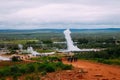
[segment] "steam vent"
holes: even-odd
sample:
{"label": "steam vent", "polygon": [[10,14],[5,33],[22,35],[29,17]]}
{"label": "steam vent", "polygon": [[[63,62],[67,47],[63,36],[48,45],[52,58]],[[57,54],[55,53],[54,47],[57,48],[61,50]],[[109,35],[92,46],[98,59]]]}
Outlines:
{"label": "steam vent", "polygon": [[76,46],[75,46],[73,42],[70,34],[71,34],[71,31],[68,29],[64,31],[65,38],[67,43],[67,51],[80,51],[80,49]]}

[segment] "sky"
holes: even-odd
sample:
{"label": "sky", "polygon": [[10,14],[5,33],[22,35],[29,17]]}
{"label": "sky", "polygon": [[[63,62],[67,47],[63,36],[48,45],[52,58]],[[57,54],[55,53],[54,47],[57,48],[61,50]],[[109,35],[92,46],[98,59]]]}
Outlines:
{"label": "sky", "polygon": [[59,29],[66,28],[86,29],[101,28],[120,28],[120,0],[0,0],[0,29],[33,29],[50,28],[48,29],[55,28]]}

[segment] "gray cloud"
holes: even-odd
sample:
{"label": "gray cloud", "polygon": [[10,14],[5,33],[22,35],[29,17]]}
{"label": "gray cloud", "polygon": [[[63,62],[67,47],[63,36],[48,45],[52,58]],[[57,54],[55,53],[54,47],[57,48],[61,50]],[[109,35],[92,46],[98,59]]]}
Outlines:
{"label": "gray cloud", "polygon": [[8,29],[6,28],[15,29],[25,29],[50,28],[59,28],[57,27],[64,28],[101,28],[116,27],[120,27],[120,1],[118,0],[106,0],[102,1],[98,0],[43,0],[10,0],[1,0],[0,3],[0,29]]}

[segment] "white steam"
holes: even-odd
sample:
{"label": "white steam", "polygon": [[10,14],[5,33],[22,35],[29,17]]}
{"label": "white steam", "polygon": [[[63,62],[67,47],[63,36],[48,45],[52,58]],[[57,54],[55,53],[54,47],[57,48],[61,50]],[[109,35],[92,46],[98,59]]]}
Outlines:
{"label": "white steam", "polygon": [[23,49],[23,45],[22,44],[18,44],[18,48],[20,49],[21,52]]}
{"label": "white steam", "polygon": [[10,59],[9,58],[0,56],[0,60],[5,61],[9,61]]}
{"label": "white steam", "polygon": [[28,53],[30,53],[35,56],[40,54],[32,49],[34,48],[32,47],[28,47],[27,50]]}
{"label": "white steam", "polygon": [[72,40],[70,35],[71,33],[72,32],[68,29],[64,31],[65,38],[67,42],[67,50],[70,51],[80,51],[80,49],[76,46],[74,46],[74,44]]}

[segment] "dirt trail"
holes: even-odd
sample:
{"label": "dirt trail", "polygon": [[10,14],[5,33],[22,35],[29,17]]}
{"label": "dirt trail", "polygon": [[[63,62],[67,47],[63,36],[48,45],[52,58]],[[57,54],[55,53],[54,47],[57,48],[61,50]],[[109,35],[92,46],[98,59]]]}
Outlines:
{"label": "dirt trail", "polygon": [[65,60],[63,60],[63,63],[66,64],[71,64],[75,67],[74,68],[73,70],[66,70],[50,73],[49,73],[45,76],[40,79],[42,80],[120,80],[120,66],[116,66],[104,64],[97,63],[84,60],[80,60],[76,62],[72,62],[72,63]]}
{"label": "dirt trail", "polygon": [[83,60],[78,60],[80,61],[69,63],[71,62],[63,61],[65,64],[72,64],[75,68],[79,68],[79,70],[81,70],[84,74],[85,72],[84,77],[86,77],[82,80],[120,80],[120,67],[116,66],[103,64],[91,62]]}

